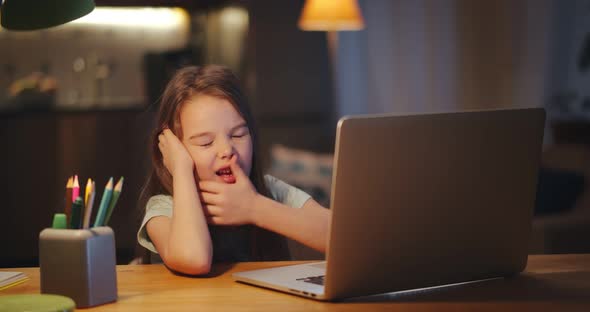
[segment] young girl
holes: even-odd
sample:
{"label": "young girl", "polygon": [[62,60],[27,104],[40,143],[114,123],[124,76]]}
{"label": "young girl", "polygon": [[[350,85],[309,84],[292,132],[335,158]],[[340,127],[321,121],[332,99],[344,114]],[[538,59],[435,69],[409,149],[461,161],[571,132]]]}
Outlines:
{"label": "young girl", "polygon": [[284,235],[320,251],[325,252],[330,211],[322,207],[307,194],[269,175],[263,177],[257,152],[257,139],[252,117],[236,77],[225,67],[214,65],[200,67],[187,67],[178,71],[169,82],[162,96],[155,130],[152,136],[152,157],[153,169],[144,192],[148,198],[144,219],[138,233],[138,240],[141,245],[160,256],[165,264],[174,271],[194,275],[208,274],[213,262],[227,262],[288,259]]}

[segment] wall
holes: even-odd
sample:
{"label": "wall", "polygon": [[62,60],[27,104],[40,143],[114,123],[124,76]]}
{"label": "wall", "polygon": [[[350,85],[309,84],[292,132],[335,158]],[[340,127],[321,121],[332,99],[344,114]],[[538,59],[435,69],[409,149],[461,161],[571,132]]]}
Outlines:
{"label": "wall", "polygon": [[[137,206],[140,189],[146,178],[149,158],[147,140],[153,117],[152,113],[132,111],[115,111],[109,112],[51,113],[28,113],[0,114],[0,139],[5,147],[0,154],[0,162],[3,166],[3,177],[0,181],[0,197],[2,201],[3,216],[0,220],[0,245],[4,249],[0,258],[0,267],[25,266],[38,266],[38,235],[43,228],[50,227],[54,213],[63,212],[66,180],[68,176],[79,173],[82,193],[89,177],[96,181],[97,195],[96,202],[100,200],[108,178],[113,176],[117,181],[120,175],[125,177],[124,187],[109,225],[115,230],[118,264],[128,263],[135,255],[136,241],[135,235],[143,212]],[[94,215],[98,206],[95,202]]]}
{"label": "wall", "polygon": [[551,48],[552,57],[550,66],[552,75],[548,78],[550,86],[548,93],[548,107],[554,119],[561,121],[574,121],[583,122],[590,119],[590,74],[588,70],[590,62],[590,0],[575,0],[563,2],[554,2],[552,10],[555,21],[555,26],[550,34],[555,43]]}
{"label": "wall", "polygon": [[[34,72],[44,72],[52,76],[57,82],[55,105],[57,109],[66,110],[93,109],[118,109],[142,106],[147,102],[144,80],[144,58],[146,54],[152,54],[181,49],[188,45],[189,37],[189,18],[185,11],[179,9],[149,8],[123,8],[111,9],[100,8],[75,22],[48,29],[28,32],[19,32],[0,30],[0,45],[11,49],[0,49],[0,111],[10,102],[3,101],[6,96],[5,91],[13,81],[20,79]],[[157,20],[145,20],[151,17]]]}
{"label": "wall", "polygon": [[480,1],[458,0],[428,1],[400,1],[373,0],[360,2],[366,22],[366,29],[359,32],[342,33],[339,50],[338,77],[339,81],[338,108],[339,115],[355,113],[410,112],[420,112],[505,107],[542,106],[544,102],[547,72],[549,32],[551,21],[549,0],[537,1],[522,0]]}
{"label": "wall", "polygon": [[292,1],[256,0],[249,3],[250,18],[249,59],[251,76],[255,77],[251,85],[250,99],[260,132],[262,149],[267,152],[273,143],[281,143],[289,146],[320,151],[333,151],[335,127],[332,85],[325,34],[321,32],[305,32],[297,29],[297,21],[303,4],[302,0]]}

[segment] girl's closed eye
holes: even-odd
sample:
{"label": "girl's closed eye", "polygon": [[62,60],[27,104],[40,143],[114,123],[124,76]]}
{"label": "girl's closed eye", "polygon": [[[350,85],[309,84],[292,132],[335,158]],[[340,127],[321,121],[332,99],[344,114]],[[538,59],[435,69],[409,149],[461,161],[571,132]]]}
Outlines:
{"label": "girl's closed eye", "polygon": [[248,128],[244,127],[236,131],[230,136],[233,138],[241,138],[246,136],[249,135],[249,131]]}
{"label": "girl's closed eye", "polygon": [[194,145],[201,147],[207,147],[212,146],[213,142],[214,142],[213,138],[212,138],[205,136],[203,137],[193,138],[193,139],[189,141]]}
{"label": "girl's closed eye", "polygon": [[214,136],[208,133],[203,134],[195,135],[194,135],[189,138],[189,142],[193,145],[201,147],[208,147],[213,145],[214,141]]}

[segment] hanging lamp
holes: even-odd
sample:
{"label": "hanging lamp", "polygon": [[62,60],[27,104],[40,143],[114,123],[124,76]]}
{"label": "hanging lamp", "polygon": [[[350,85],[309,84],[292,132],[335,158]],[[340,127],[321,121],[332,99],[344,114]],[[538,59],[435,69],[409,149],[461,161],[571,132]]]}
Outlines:
{"label": "hanging lamp", "polygon": [[0,23],[2,27],[11,30],[36,30],[61,25],[84,16],[93,11],[95,4],[93,0],[4,0],[0,9]]}

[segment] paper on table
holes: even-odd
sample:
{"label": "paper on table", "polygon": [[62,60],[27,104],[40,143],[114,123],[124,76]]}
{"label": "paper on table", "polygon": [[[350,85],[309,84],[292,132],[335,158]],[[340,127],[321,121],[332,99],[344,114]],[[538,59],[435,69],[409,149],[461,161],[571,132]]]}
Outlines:
{"label": "paper on table", "polygon": [[14,286],[23,282],[27,280],[28,276],[22,272],[18,272],[0,271],[0,290],[1,290]]}

